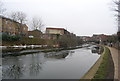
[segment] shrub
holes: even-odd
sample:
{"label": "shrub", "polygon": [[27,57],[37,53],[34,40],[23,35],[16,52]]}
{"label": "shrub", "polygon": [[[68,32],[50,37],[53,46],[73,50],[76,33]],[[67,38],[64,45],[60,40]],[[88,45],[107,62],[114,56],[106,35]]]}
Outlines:
{"label": "shrub", "polygon": [[11,35],[6,34],[2,34],[2,40],[5,41],[16,41],[20,40],[21,37],[18,35],[11,36]]}
{"label": "shrub", "polygon": [[82,42],[83,41],[79,38],[75,36],[69,35],[64,35],[60,36],[58,40],[60,47],[64,47],[65,48],[70,47],[74,47],[80,45]]}

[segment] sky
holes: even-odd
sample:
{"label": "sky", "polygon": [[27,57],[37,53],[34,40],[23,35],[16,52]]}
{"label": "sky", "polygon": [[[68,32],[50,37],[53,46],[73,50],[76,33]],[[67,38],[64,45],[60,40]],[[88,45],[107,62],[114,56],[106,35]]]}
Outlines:
{"label": "sky", "polygon": [[[8,14],[15,11],[21,11],[27,14],[28,22],[29,20],[28,25],[30,24],[30,19],[34,18],[32,17],[37,17],[41,18],[44,24],[45,24],[44,30],[45,32],[45,27],[53,27],[64,28],[71,32],[72,33],[76,34],[78,36],[91,36],[94,34],[105,34],[110,35],[116,33],[117,29],[117,23],[114,15],[115,15],[114,11],[110,8],[114,5],[112,4],[111,6],[111,4],[113,0],[2,0],[3,4],[4,2],[4,6],[7,10],[7,12]],[[31,30],[31,27],[28,28]]]}

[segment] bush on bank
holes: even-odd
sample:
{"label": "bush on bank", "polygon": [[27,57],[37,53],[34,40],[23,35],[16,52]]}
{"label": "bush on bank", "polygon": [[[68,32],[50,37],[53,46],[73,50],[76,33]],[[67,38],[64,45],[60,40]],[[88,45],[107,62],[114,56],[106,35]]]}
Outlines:
{"label": "bush on bank", "polygon": [[60,46],[60,47],[64,47],[65,48],[78,46],[82,44],[83,43],[82,39],[81,39],[78,37],[70,35],[63,35],[61,36],[60,36],[58,40],[57,40]]}
{"label": "bush on bank", "polygon": [[38,38],[33,38],[33,39],[26,37],[25,37],[12,36],[10,37],[5,35],[2,39],[2,45],[8,46],[19,45],[50,45],[48,46],[53,45],[55,44],[55,41],[53,40],[44,39]]}
{"label": "bush on bank", "polygon": [[16,41],[20,40],[21,37],[18,35],[13,35],[13,36],[6,34],[2,34],[1,37],[2,35],[1,39],[2,37],[2,41]]}
{"label": "bush on bank", "polygon": [[50,39],[46,39],[36,38],[38,37],[34,38],[24,37],[16,35],[15,36],[11,36],[7,34],[2,34],[2,45],[10,46],[8,45],[12,46],[10,45],[47,45],[51,47],[54,45],[59,45],[59,47],[66,48],[70,47],[74,47],[78,46],[84,42],[80,39],[80,38],[76,36],[66,35],[59,36],[59,38],[54,40]]}

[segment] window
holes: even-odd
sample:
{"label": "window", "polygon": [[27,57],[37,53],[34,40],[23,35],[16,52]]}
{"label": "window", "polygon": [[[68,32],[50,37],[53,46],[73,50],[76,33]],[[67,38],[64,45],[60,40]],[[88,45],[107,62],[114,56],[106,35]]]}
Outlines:
{"label": "window", "polygon": [[8,21],[6,19],[6,24],[8,24]]}
{"label": "window", "polygon": [[20,26],[19,22],[17,25],[20,27]]}
{"label": "window", "polygon": [[10,21],[11,26],[12,25],[12,21]]}
{"label": "window", "polygon": [[26,30],[26,28],[23,29]]}
{"label": "window", "polygon": [[13,28],[9,27],[10,30]]}

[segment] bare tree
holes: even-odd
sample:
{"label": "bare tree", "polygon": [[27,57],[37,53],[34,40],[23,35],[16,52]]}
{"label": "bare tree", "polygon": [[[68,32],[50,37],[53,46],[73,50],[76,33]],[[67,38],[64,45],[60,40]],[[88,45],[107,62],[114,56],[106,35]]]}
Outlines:
{"label": "bare tree", "polygon": [[26,14],[20,11],[16,12],[12,12],[10,16],[12,19],[16,21],[22,23],[20,24],[24,24],[26,20],[26,16],[27,18]]}
{"label": "bare tree", "polygon": [[42,18],[34,17],[32,20],[32,26],[34,30],[41,30],[41,29],[44,25],[42,20],[40,19]]}
{"label": "bare tree", "polygon": [[[117,33],[118,39],[119,42],[120,43],[120,0],[118,0],[114,1],[114,2],[117,7],[115,10],[117,13],[118,25],[118,29]],[[119,46],[120,48],[120,44],[117,45],[119,45],[118,48]]]}
{"label": "bare tree", "polygon": [[120,32],[120,1],[117,3],[118,7],[118,32]]}
{"label": "bare tree", "polygon": [[18,21],[18,16],[16,12],[12,12],[10,15],[10,18],[14,20],[14,21]]}
{"label": "bare tree", "polygon": [[24,32],[22,30],[23,24],[25,24],[26,20],[26,16],[27,18],[26,14],[20,11],[16,11],[18,12],[13,12],[10,14],[10,18],[14,20],[15,21],[19,22],[20,24],[19,25],[19,29],[18,30],[21,36],[24,36]]}
{"label": "bare tree", "polygon": [[4,7],[3,1],[2,3],[0,0],[0,14],[3,14],[6,10]]}
{"label": "bare tree", "polygon": [[115,5],[116,3],[117,8],[114,10],[117,11],[119,14],[120,12],[120,1],[114,1]]}

